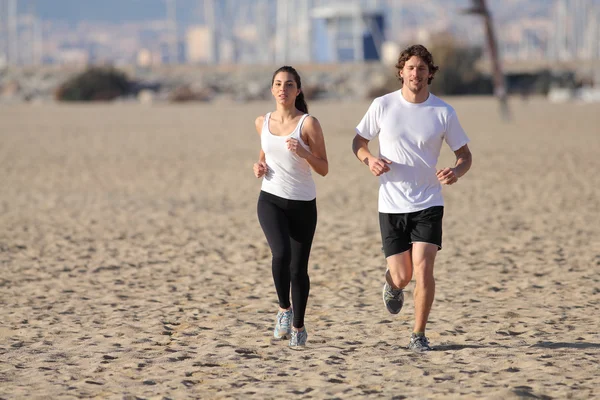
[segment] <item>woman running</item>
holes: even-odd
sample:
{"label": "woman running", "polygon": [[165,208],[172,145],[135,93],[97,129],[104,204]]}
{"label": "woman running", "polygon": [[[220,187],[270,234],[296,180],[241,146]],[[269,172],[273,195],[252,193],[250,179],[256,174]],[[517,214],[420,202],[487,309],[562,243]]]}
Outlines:
{"label": "woman running", "polygon": [[304,323],[305,312],[310,288],[308,269],[309,256],[317,222],[316,190],[310,169],[323,176],[329,172],[323,133],[318,120],[309,114],[302,90],[300,76],[292,66],[283,66],[273,73],[271,92],[276,101],[276,110],[258,117],[255,122],[256,129],[260,137],[261,145],[258,162],[253,166],[255,176],[263,179],[257,206],[258,218],[272,252],[272,273],[279,304],[274,333],[276,339],[290,339],[289,346],[293,348],[305,347],[308,335]]}

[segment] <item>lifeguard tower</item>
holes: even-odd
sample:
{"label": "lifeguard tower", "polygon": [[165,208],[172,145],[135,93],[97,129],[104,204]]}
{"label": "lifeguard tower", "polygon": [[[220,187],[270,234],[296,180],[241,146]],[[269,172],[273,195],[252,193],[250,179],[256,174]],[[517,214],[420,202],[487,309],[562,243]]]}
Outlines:
{"label": "lifeguard tower", "polygon": [[384,41],[384,11],[377,7],[362,7],[357,4],[340,4],[317,7],[310,12],[313,19],[322,19],[326,22],[330,62],[361,62],[381,59],[381,48]]}

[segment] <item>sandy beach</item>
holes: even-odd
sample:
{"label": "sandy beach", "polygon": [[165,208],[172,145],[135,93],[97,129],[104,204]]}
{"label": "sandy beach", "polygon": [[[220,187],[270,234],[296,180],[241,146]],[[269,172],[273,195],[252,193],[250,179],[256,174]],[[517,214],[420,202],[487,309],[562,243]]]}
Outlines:
{"label": "sandy beach", "polygon": [[[255,214],[260,184],[251,171],[259,150],[259,139],[252,124],[256,116],[273,110],[273,103],[156,105],[119,104],[83,105],[6,105],[0,109],[0,399],[110,398],[115,399],[202,399],[357,398],[600,399],[600,105],[576,103],[552,104],[541,98],[511,99],[512,122],[502,121],[492,98],[446,98],[455,108],[472,142],[473,168],[455,185],[445,188],[444,248],[438,255],[436,265],[436,296],[427,331],[435,351],[419,355],[405,350],[413,323],[412,282],[407,289],[405,307],[398,316],[388,314],[380,298],[386,264],[381,249],[377,213],[377,179],[352,156],[351,145],[354,129],[370,102],[315,102],[308,105],[324,129],[331,171],[325,178],[315,175],[319,220],[309,267],[311,290],[305,323],[310,336],[305,351],[294,351],[271,337],[277,305],[271,274],[269,249]],[[451,166],[455,157],[445,144],[438,166]]]}

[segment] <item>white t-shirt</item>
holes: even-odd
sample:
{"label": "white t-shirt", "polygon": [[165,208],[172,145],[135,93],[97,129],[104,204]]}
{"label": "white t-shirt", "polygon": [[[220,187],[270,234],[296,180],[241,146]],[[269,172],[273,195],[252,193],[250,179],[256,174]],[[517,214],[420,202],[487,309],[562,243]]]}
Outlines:
{"label": "white t-shirt", "polygon": [[381,213],[405,213],[419,211],[434,206],[444,205],[441,186],[436,175],[436,166],[443,140],[447,143],[454,152],[469,142],[468,138],[458,120],[455,110],[448,104],[431,93],[426,101],[421,103],[411,103],[406,101],[399,90],[375,99],[356,128],[356,133],[369,141],[379,135],[379,157],[391,160],[390,170],[380,176],[380,184],[378,208]]}

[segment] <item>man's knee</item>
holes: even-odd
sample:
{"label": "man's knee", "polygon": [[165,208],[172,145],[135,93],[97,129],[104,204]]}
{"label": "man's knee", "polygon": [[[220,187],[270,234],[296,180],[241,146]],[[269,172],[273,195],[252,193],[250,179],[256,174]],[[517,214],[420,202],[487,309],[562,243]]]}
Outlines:
{"label": "man's knee", "polygon": [[412,278],[413,270],[412,265],[409,254],[399,254],[392,256],[388,257],[388,272],[389,276],[385,278],[388,279],[388,283],[392,283],[394,287],[400,288],[404,288],[409,284]]}
{"label": "man's knee", "polygon": [[396,270],[393,274],[390,269],[389,274],[389,276],[388,283],[392,283],[392,286],[396,288],[403,288],[407,286],[410,282],[412,278],[413,277],[409,274],[404,273],[400,273]]}

